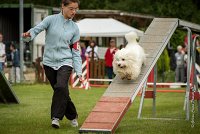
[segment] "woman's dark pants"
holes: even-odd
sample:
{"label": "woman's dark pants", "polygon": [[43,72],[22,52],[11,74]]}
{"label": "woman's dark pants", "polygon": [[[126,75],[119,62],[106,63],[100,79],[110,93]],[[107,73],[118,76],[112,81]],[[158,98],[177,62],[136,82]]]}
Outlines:
{"label": "woman's dark pants", "polygon": [[54,91],[53,94],[51,108],[51,119],[54,118],[59,118],[61,121],[65,115],[67,119],[72,120],[76,118],[77,118],[77,112],[75,106],[72,101],[69,95],[69,91],[68,84],[69,79],[72,69],[72,67],[65,65],[61,67],[57,70],[54,70],[53,68],[44,65],[44,68],[46,76],[50,83]]}

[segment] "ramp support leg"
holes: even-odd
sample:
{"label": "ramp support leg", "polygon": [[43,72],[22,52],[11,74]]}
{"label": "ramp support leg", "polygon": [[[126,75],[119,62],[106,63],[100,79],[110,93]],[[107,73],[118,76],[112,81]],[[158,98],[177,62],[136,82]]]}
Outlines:
{"label": "ramp support leg", "polygon": [[145,94],[147,83],[147,78],[142,89],[142,94],[141,98],[140,103],[138,114],[138,117],[136,118],[140,119],[141,117],[142,110],[144,101]]}
{"label": "ramp support leg", "polygon": [[[152,96],[153,100],[153,103],[152,114],[154,118],[156,115],[156,89],[157,75],[157,64],[155,64],[154,69],[154,78],[153,93],[153,98]],[[138,114],[138,117],[136,118],[140,119],[141,117],[143,105],[146,91],[147,81],[148,80],[146,80],[143,87],[142,92],[140,103]]]}
{"label": "ramp support leg", "polygon": [[190,116],[190,103],[189,99],[190,87],[190,80],[191,64],[191,52],[192,36],[191,29],[187,27],[185,27],[183,28],[187,30],[188,41],[187,56],[188,54],[187,59],[187,85],[185,98],[185,102],[186,116],[186,120],[189,120]]}
{"label": "ramp support leg", "polygon": [[153,110],[152,108],[153,112],[153,117],[157,116],[156,115],[156,89],[157,75],[157,64],[155,64],[154,69],[154,80],[153,93]]}

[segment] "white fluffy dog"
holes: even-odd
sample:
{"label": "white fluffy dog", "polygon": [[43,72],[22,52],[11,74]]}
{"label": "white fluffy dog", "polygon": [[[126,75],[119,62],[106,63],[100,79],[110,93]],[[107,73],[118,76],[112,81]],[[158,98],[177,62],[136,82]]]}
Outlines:
{"label": "white fluffy dog", "polygon": [[134,80],[138,77],[141,71],[141,68],[145,61],[146,57],[145,53],[143,49],[137,42],[138,37],[136,33],[135,32],[131,32],[127,34],[126,33],[125,37],[128,43],[125,48],[122,49],[117,51],[114,56],[113,65],[113,70],[115,74],[119,75],[121,79]]}

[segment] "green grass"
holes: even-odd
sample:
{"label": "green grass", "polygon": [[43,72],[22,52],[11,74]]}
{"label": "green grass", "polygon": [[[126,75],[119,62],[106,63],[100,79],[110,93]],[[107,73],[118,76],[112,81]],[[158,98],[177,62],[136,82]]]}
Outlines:
{"label": "green grass", "polygon": [[[37,84],[35,85],[19,85],[13,86],[13,88],[20,101],[20,104],[11,104],[7,105],[3,104],[0,104],[0,134],[78,134],[78,128],[72,128],[69,123],[69,121],[64,118],[61,122],[61,126],[60,129],[54,129],[51,127],[50,112],[50,106],[52,94],[52,88],[48,85]],[[158,93],[156,100],[157,101],[156,106],[157,111],[156,116],[162,118],[168,117],[169,118],[180,118],[180,120],[148,120],[142,119],[138,120],[137,116],[139,105],[140,97],[137,97],[128,111],[122,120],[116,132],[118,134],[142,134],[146,133],[151,134],[183,134],[183,133],[187,134],[191,133],[195,134],[200,133],[200,117],[195,114],[195,127],[191,129],[191,122],[185,120],[185,112],[183,111],[184,93]],[[98,100],[102,95],[105,90],[104,88],[93,88],[87,91],[83,90],[70,90],[72,100],[73,100],[77,108],[79,115],[79,121],[80,127]],[[142,117],[152,117],[152,99],[146,99],[144,102]]]}

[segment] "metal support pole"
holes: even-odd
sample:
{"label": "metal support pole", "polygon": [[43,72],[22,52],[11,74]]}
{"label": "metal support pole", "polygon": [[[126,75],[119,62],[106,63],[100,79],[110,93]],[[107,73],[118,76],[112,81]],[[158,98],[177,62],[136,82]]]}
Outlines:
{"label": "metal support pole", "polygon": [[138,114],[138,117],[136,118],[140,119],[141,117],[142,110],[144,101],[145,93],[147,84],[147,80],[146,80],[142,89],[142,94],[141,98],[140,103]]}
{"label": "metal support pole", "polygon": [[191,47],[190,49],[192,42],[191,44],[192,40],[191,29],[187,28],[189,27],[184,27],[184,29],[186,29],[188,33],[188,43],[187,47],[188,45],[187,52],[187,86],[185,99],[186,103],[186,120],[189,120],[190,116],[190,103],[189,99],[190,87],[190,79],[191,65],[190,59],[191,57],[190,55],[191,51]]}
{"label": "metal support pole", "polygon": [[19,34],[20,48],[20,82],[23,82],[24,80],[23,70],[24,62],[23,64],[24,60],[24,56],[23,53],[24,53],[23,49],[24,47],[23,42],[21,38],[21,36],[24,30],[23,29],[24,26],[23,21],[23,16],[24,18],[23,11],[23,0],[20,0],[19,3],[20,6],[19,11],[19,19],[20,23],[19,21],[19,26],[20,30],[19,28]]}
{"label": "metal support pole", "polygon": [[157,64],[155,64],[154,69],[154,80],[153,93],[153,107],[152,111],[153,113],[153,117],[157,116],[156,115],[156,89],[157,75]]}

